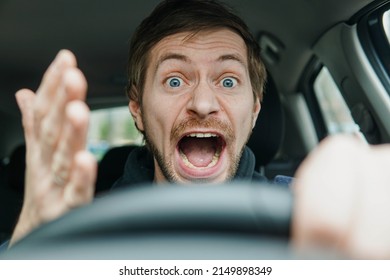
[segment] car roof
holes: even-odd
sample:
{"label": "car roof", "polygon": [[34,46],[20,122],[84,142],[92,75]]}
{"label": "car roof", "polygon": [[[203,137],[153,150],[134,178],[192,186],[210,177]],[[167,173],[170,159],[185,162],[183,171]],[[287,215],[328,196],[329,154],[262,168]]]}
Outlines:
{"label": "car roof", "polygon": [[[13,100],[13,94],[18,88],[25,87],[35,89],[38,85],[42,74],[59,49],[67,48],[73,51],[78,58],[79,67],[83,70],[89,83],[88,103],[92,108],[126,101],[124,87],[126,80],[125,72],[129,40],[134,30],[143,18],[149,14],[159,1],[155,0],[146,1],[142,0],[105,0],[101,1],[85,0],[52,1],[48,0],[33,1],[25,0],[13,0],[0,2],[0,93],[9,95],[9,100]],[[279,42],[283,50],[277,63],[269,64],[268,68],[281,91],[287,93],[296,90],[301,72],[312,56],[309,49],[324,32],[334,25],[349,18],[372,0],[319,0],[315,1],[299,0],[270,0],[226,0],[246,21],[254,35],[269,34]],[[15,102],[6,102],[13,104],[12,111],[16,108]]]}

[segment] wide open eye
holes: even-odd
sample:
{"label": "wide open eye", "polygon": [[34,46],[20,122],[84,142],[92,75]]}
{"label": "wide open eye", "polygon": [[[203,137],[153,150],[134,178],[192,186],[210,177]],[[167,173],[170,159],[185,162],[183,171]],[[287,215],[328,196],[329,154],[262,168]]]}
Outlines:
{"label": "wide open eye", "polygon": [[236,86],[237,85],[237,81],[236,79],[231,77],[226,77],[228,78],[224,78],[221,82],[222,86],[226,88],[232,88]]}
{"label": "wide open eye", "polygon": [[183,80],[181,78],[177,77],[172,77],[167,80],[167,85],[170,87],[175,88],[179,87],[183,84]]}

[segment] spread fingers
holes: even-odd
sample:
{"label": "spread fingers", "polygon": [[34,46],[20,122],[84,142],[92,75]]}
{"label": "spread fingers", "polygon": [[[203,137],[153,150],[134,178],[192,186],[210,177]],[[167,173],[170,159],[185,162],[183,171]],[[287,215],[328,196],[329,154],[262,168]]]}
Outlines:
{"label": "spread fingers", "polygon": [[80,151],[85,149],[87,134],[88,130],[89,110],[83,101],[70,101],[66,108],[66,116],[64,120],[63,129],[57,148],[54,153],[52,165],[53,183],[60,186],[65,185],[71,179],[71,174],[74,170],[73,164],[75,155]]}
{"label": "spread fingers", "polygon": [[[66,70],[63,76],[61,84],[57,89],[57,93],[46,116],[42,119],[39,138],[42,148],[42,158],[49,162],[60,140],[65,137],[63,129],[70,129],[65,127],[65,123],[67,122],[66,111],[67,104],[72,100],[84,100],[86,94],[87,84],[84,76],[81,71],[75,68],[71,68]],[[75,118],[77,118],[79,113],[76,112]],[[74,124],[78,124],[78,120],[76,120]],[[79,117],[83,117],[82,113]]]}

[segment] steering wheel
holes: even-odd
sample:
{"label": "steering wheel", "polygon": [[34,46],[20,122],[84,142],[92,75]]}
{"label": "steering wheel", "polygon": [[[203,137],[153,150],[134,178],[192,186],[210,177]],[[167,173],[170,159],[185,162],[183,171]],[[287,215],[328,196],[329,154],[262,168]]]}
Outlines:
{"label": "steering wheel", "polygon": [[220,185],[201,185],[191,186],[169,185],[156,185],[127,188],[115,191],[104,197],[97,198],[92,204],[73,210],[64,216],[37,229],[16,244],[1,257],[7,259],[286,259],[292,256],[288,244],[292,205],[292,196],[288,188],[275,185],[255,184],[242,182]]}

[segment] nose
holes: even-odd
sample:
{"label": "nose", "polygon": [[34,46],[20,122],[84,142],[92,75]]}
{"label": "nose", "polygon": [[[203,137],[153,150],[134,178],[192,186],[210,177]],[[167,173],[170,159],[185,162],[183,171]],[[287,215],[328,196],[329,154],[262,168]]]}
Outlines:
{"label": "nose", "polygon": [[217,113],[220,109],[220,105],[217,98],[216,93],[207,82],[201,82],[193,90],[191,98],[188,102],[187,107],[187,111],[192,114],[196,114],[200,119],[206,118],[208,115]]}

